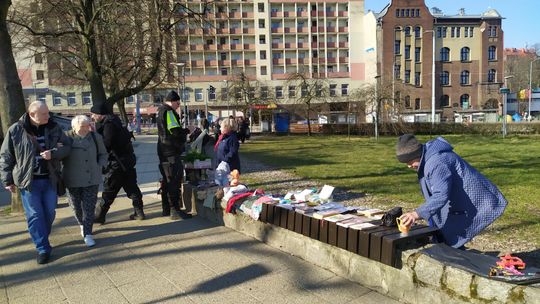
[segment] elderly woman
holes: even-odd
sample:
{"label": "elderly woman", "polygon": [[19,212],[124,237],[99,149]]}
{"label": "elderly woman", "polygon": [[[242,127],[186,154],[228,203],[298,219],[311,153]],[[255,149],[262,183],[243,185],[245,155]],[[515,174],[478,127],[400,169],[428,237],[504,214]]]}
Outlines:
{"label": "elderly woman", "polygon": [[236,121],[232,118],[227,118],[221,121],[221,134],[218,141],[215,146],[217,157],[217,165],[223,161],[229,164],[230,172],[236,169],[240,172],[239,144],[236,131],[237,127]]}
{"label": "elderly woman", "polygon": [[72,118],[72,130],[66,132],[66,135],[72,139],[72,149],[70,155],[63,160],[63,178],[68,191],[69,202],[74,211],[76,219],[80,226],[82,236],[86,245],[89,247],[95,246],[95,242],[92,235],[92,229],[94,218],[94,211],[97,200],[98,188],[102,180],[102,167],[107,164],[107,152],[101,136],[95,132],[91,131],[90,118],[84,115],[80,115]]}

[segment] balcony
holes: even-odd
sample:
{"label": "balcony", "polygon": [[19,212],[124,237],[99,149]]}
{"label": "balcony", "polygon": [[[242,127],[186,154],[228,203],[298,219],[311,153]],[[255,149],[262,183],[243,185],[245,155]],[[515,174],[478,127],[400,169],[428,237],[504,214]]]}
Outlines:
{"label": "balcony", "polygon": [[190,50],[195,51],[200,51],[204,50],[204,45],[200,44],[195,44],[197,45],[190,45]]}
{"label": "balcony", "polygon": [[328,27],[327,26],[326,31],[331,33],[336,32],[336,27]]}
{"label": "balcony", "polygon": [[217,45],[213,44],[211,45],[204,45],[204,49],[207,50],[215,50],[219,49],[217,47]]}
{"label": "balcony", "polygon": [[284,28],[284,32],[287,33],[296,33],[296,28],[292,27],[293,28],[289,27],[285,27],[287,28]]}
{"label": "balcony", "polygon": [[288,42],[284,44],[284,48],[287,49],[292,49],[296,48],[296,44],[294,43]]}
{"label": "balcony", "polygon": [[341,17],[348,17],[348,11],[338,11],[338,16]]}
{"label": "balcony", "polygon": [[228,44],[219,44],[217,47],[218,50],[230,50],[230,45]]}
{"label": "balcony", "polygon": [[308,48],[309,46],[309,44],[307,43],[301,42],[303,43],[297,43],[297,48],[302,49]]}
{"label": "balcony", "polygon": [[336,17],[336,15],[337,15],[335,11],[326,11],[326,17]]}
{"label": "balcony", "polygon": [[254,34],[255,32],[254,28],[243,28],[243,34]]}
{"label": "balcony", "polygon": [[306,27],[297,27],[297,32],[300,33],[308,33],[309,31],[310,30]]}
{"label": "balcony", "polygon": [[206,60],[205,63],[206,66],[210,66],[214,67],[218,65],[218,61],[214,59],[212,60]]}
{"label": "balcony", "polygon": [[316,16],[322,17],[326,14],[325,13],[324,11],[311,11],[311,17],[318,17]]}
{"label": "balcony", "polygon": [[273,33],[282,33],[284,32],[284,28],[282,27],[278,27],[276,28],[272,28],[271,31]]}
{"label": "balcony", "polygon": [[202,60],[191,60],[190,64],[192,68],[197,67],[203,67],[204,65],[204,61]]}
{"label": "balcony", "polygon": [[317,33],[318,28],[317,27],[313,27],[312,25],[311,30],[311,32],[315,33],[316,31]]}
{"label": "balcony", "polygon": [[343,33],[349,32],[348,31],[348,27],[338,27],[338,32]]}
{"label": "balcony", "polygon": [[286,64],[297,64],[297,59],[295,58],[286,58],[285,61]]}
{"label": "balcony", "polygon": [[231,64],[234,66],[242,66],[244,62],[244,60],[237,59],[233,59],[232,61],[231,59]]}
{"label": "balcony", "polygon": [[327,58],[327,63],[336,63],[337,61],[337,59],[332,57],[333,58]]}
{"label": "balcony", "polygon": [[272,58],[272,63],[275,64],[280,64],[280,65],[284,64],[285,60],[286,59],[280,58],[274,58],[273,60]]}
{"label": "balcony", "polygon": [[242,18],[248,18],[252,19],[254,17],[254,13],[252,12],[243,12],[242,14]]}
{"label": "balcony", "polygon": [[318,26],[318,32],[323,33],[325,31],[325,27],[324,26],[320,26],[319,28]]}
{"label": "balcony", "polygon": [[177,28],[176,31],[177,34],[183,35],[187,35],[189,31],[187,28]]}
{"label": "balcony", "polygon": [[346,78],[350,77],[349,74],[349,72],[329,72],[328,74],[328,78]]}
{"label": "balcony", "polygon": [[245,44],[243,45],[244,49],[245,50],[255,50],[256,48],[255,44]]}
{"label": "balcony", "polygon": [[272,80],[284,80],[288,79],[289,75],[290,74],[272,74]]}
{"label": "balcony", "polygon": [[285,11],[283,14],[283,16],[288,18],[292,17],[296,17],[296,13],[293,11]]}
{"label": "balcony", "polygon": [[230,31],[229,28],[218,28],[217,30],[217,34],[229,34]]}
{"label": "balcony", "polygon": [[231,19],[240,19],[242,18],[242,14],[239,12],[232,12],[228,14],[228,17]]}
{"label": "balcony", "polygon": [[272,48],[275,49],[282,49],[284,48],[284,44],[282,43],[272,43]]}
{"label": "balcony", "polygon": [[245,65],[256,65],[257,61],[256,59],[245,59],[244,62]]}
{"label": "balcony", "polygon": [[241,34],[243,32],[241,28],[231,28],[230,31],[231,34]]}
{"label": "balcony", "polygon": [[300,64],[309,63],[309,59],[303,58],[298,58],[297,62]]}
{"label": "balcony", "polygon": [[219,66],[230,66],[231,62],[230,60],[219,60],[218,62]]}
{"label": "balcony", "polygon": [[243,45],[241,44],[231,44],[230,46],[231,50],[239,50],[243,49]]}
{"label": "balcony", "polygon": [[325,78],[325,73],[313,73],[311,74],[312,78]]}
{"label": "balcony", "polygon": [[307,11],[300,11],[302,12],[297,12],[297,17],[306,17],[306,19],[309,15]]}
{"label": "balcony", "polygon": [[342,48],[348,48],[349,45],[348,42],[339,42],[339,47]]}
{"label": "balcony", "polygon": [[342,63],[348,63],[349,61],[348,59],[350,58],[346,57],[339,57],[339,62]]}
{"label": "balcony", "polygon": [[327,48],[336,48],[336,42],[327,42]]}
{"label": "balcony", "polygon": [[228,18],[228,14],[224,12],[219,12],[215,14],[215,17],[221,19],[226,19]]}
{"label": "balcony", "polygon": [[319,42],[318,46],[320,47],[318,48],[324,48],[325,46],[325,42]]}
{"label": "balcony", "polygon": [[318,62],[321,63],[321,64],[326,62],[326,58],[318,58]]}
{"label": "balcony", "polygon": [[283,17],[283,12],[271,12],[271,17]]}

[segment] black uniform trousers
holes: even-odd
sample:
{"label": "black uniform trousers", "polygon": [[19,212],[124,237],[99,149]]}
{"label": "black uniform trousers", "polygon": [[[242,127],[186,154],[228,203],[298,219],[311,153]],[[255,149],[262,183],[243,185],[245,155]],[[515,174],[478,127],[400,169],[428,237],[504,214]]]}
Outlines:
{"label": "black uniform trousers", "polygon": [[137,173],[134,166],[125,167],[121,165],[115,160],[110,160],[107,166],[107,170],[104,176],[104,188],[102,193],[102,197],[106,208],[110,207],[117,196],[120,189],[123,188],[127,195],[132,200],[133,208],[143,208],[142,195],[141,191],[137,183]]}
{"label": "black uniform trousers", "polygon": [[183,176],[184,167],[180,156],[175,156],[167,157],[159,155],[160,162],[159,167],[162,177],[161,191],[162,201],[162,207],[165,212],[169,210],[169,208],[179,211],[180,210],[181,184]]}

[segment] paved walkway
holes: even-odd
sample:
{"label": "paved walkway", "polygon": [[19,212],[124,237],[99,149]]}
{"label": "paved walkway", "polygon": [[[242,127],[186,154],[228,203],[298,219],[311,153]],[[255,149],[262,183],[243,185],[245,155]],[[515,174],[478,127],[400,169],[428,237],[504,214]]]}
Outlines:
{"label": "paved walkway", "polygon": [[139,157],[138,172],[144,196],[148,221],[126,221],[131,210],[129,201],[124,197],[119,198],[112,207],[106,226],[97,225],[94,229],[97,245],[90,249],[85,247],[72,212],[63,199],[60,203],[50,242],[54,248],[51,262],[43,266],[36,264],[34,247],[26,230],[26,224],[22,217],[10,216],[0,216],[0,303],[274,303],[357,303],[397,303],[392,300],[359,285],[230,229],[216,225],[201,218],[173,222],[160,216],[161,209],[156,192],[158,173],[156,169],[155,136],[139,136],[136,149]]}

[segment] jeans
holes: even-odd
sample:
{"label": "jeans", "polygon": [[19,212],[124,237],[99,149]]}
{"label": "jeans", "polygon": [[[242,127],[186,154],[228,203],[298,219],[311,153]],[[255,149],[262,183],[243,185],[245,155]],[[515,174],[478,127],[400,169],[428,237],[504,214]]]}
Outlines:
{"label": "jeans", "polygon": [[50,184],[49,179],[34,179],[31,184],[31,191],[21,190],[22,203],[24,208],[29,232],[39,254],[40,253],[50,253],[51,249],[49,241],[49,236],[51,232],[52,226],[55,216],[55,209],[57,205],[57,196],[56,187]]}

